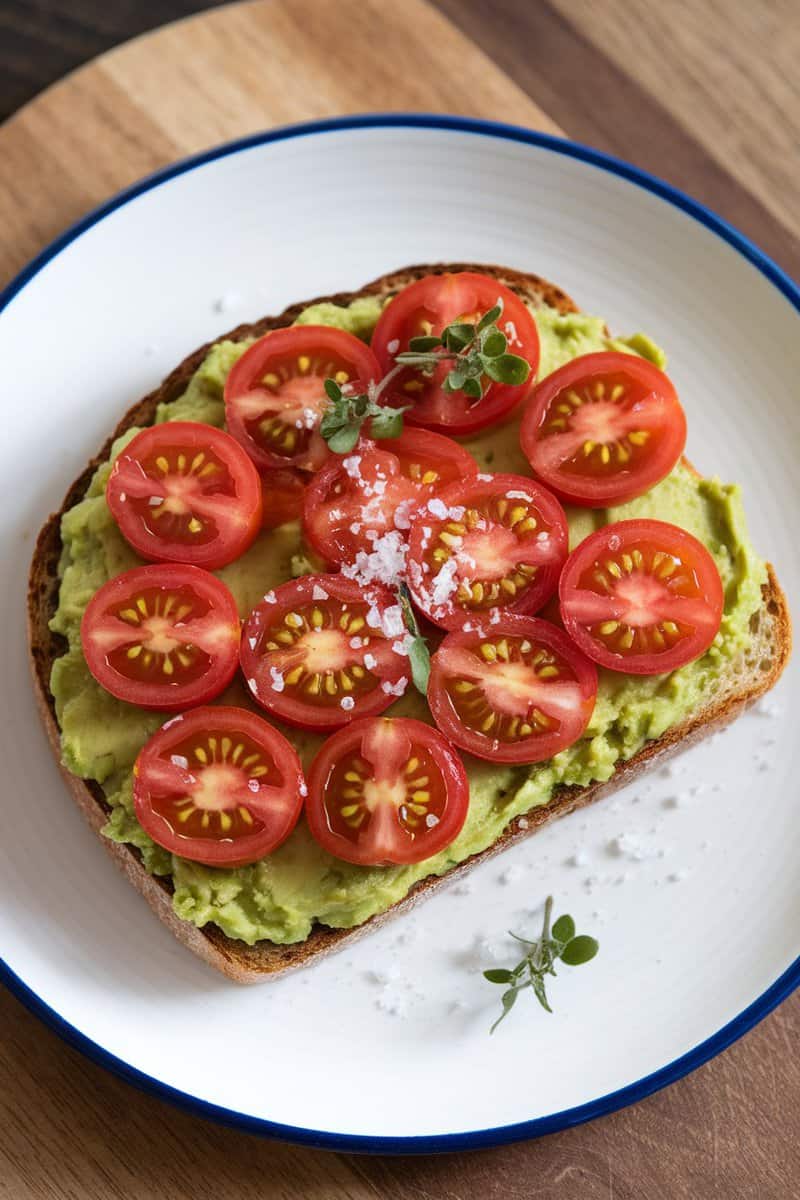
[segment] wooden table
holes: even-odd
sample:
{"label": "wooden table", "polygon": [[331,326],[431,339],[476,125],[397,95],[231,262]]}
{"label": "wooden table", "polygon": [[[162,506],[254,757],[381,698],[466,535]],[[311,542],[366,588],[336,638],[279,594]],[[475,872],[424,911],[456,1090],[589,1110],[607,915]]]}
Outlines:
{"label": "wooden table", "polygon": [[[438,110],[500,118],[566,134],[621,155],[683,186],[741,227],[792,273],[800,277],[800,97],[795,66],[800,56],[800,7],[796,0],[668,0],[428,0],[258,0],[209,11],[114,51],[63,81],[13,116],[0,131],[0,284],[64,226],[102,198],[173,158],[271,124],[368,109]],[[265,1142],[199,1121],[134,1091],[71,1051],[4,992],[0,1005],[0,1199],[59,1197],[190,1200],[308,1196],[325,1200],[407,1200],[672,1198],[786,1200],[800,1192],[800,997],[793,998],[725,1054],[664,1092],[601,1121],[525,1145],[467,1155],[411,1160],[348,1157]],[[123,38],[204,6],[193,0],[139,0],[135,5],[84,0],[6,0],[0,7],[0,111],[10,112],[50,80]]]}

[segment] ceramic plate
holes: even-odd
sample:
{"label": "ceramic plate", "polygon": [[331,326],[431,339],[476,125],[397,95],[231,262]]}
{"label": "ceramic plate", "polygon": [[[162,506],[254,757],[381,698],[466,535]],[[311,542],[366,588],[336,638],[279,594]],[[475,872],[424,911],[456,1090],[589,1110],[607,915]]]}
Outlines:
{"label": "ceramic plate", "polygon": [[[301,298],[351,288],[404,263],[456,260],[507,264],[552,278],[618,333],[643,329],[665,346],[689,420],[689,455],[702,471],[742,482],[755,544],[772,559],[791,598],[800,578],[797,453],[800,428],[800,292],[750,243],[707,211],[663,184],[592,150],[528,131],[449,118],[377,116],[279,130],[232,144],[164,171],[107,204],[57,241],[9,287],[0,321],[0,360],[5,364],[4,436],[0,444],[2,580],[0,938],[6,982],[19,997],[91,1057],[144,1087],[202,1114],[259,1132],[321,1145],[374,1150],[431,1150],[497,1143],[564,1127],[640,1098],[714,1055],[769,1011],[800,980],[800,823],[797,819],[797,662],[757,713],[616,797],[557,823],[346,952],[296,976],[247,990],[230,984],[181,948],[116,871],[66,795],[36,715],[26,667],[23,615],[25,580],[35,532],[124,410],[205,339]],[[489,1038],[499,993],[482,979],[481,968],[515,961],[505,930],[536,931],[546,894],[602,941],[599,958],[552,981],[553,1016],[525,996],[504,1026]]]}

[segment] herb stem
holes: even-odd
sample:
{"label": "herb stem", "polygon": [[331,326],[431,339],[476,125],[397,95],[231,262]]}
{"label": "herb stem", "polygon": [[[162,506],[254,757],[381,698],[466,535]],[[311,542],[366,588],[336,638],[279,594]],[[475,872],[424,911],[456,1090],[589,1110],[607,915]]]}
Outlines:
{"label": "herb stem", "polygon": [[376,402],[385,390],[388,385],[395,377],[399,375],[404,368],[404,364],[398,362],[396,366],[391,369],[377,384],[372,380],[368,385],[368,392],[370,400]]}

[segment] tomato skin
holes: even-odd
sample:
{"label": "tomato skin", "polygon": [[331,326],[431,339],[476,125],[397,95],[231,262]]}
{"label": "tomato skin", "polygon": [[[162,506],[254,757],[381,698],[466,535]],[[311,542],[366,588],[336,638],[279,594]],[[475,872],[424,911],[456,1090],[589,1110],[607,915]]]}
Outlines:
{"label": "tomato skin", "polygon": [[504,612],[534,613],[554,594],[568,547],[567,519],[559,502],[543,485],[522,475],[482,475],[445,488],[415,514],[409,539],[408,566],[409,587],[416,605],[432,622],[448,630],[457,629],[497,607]]}
{"label": "tomato skin", "polygon": [[[477,473],[477,464],[469,452],[449,438],[422,430],[408,429],[397,438],[375,441],[363,437],[351,455],[333,457],[314,477],[306,491],[303,519],[306,538],[323,560],[333,566],[353,563],[359,551],[371,553],[373,540],[366,534],[376,532],[380,536],[391,530],[400,530],[400,540],[405,540],[413,511],[444,486]],[[436,475],[428,482],[423,482],[429,475]]]}
{"label": "tomato skin", "polygon": [[[539,618],[504,612],[496,621],[481,620],[473,629],[448,632],[432,659],[427,699],[436,725],[453,744],[480,758],[501,763],[534,763],[548,760],[581,738],[592,716],[598,685],[597,670],[561,629]],[[554,679],[537,677],[543,667],[560,672]],[[480,727],[494,713],[494,722],[487,732]],[[530,734],[519,735],[529,721]],[[542,662],[532,662],[537,655],[543,655]],[[538,712],[544,721],[529,714]],[[492,655],[482,647],[493,647]]]}
{"label": "tomato skin", "polygon": [[[324,378],[340,376],[337,381],[363,387],[380,377],[380,370],[372,350],[355,336],[345,331],[326,326],[300,325],[273,330],[254,343],[234,365],[227,378],[224,392],[227,429],[261,470],[291,467],[316,472],[331,454],[319,431],[320,417],[330,403],[323,389]],[[266,416],[272,428],[266,433],[262,428]]]}
{"label": "tomato skin", "polygon": [[652,675],[668,673],[697,659],[708,649],[719,631],[724,605],[724,592],[717,567],[706,547],[685,529],[657,520],[629,520],[604,527],[587,537],[571,554],[563,570],[558,590],[564,627],[583,652],[603,667],[629,674]]}
{"label": "tomato skin", "polygon": [[269,530],[301,518],[307,478],[305,474],[297,469],[275,468],[261,472],[262,500],[263,514],[262,529]]}
{"label": "tomato skin", "polygon": [[[521,447],[537,477],[563,499],[574,504],[599,508],[624,503],[643,494],[668,475],[680,458],[686,442],[686,417],[671,380],[650,361],[625,352],[600,352],[578,357],[541,380],[527,402],[520,429]],[[602,387],[602,397],[595,394]]]}
{"label": "tomato skin", "polygon": [[[225,565],[242,555],[258,534],[262,517],[261,485],[255,468],[236,441],[226,433],[205,423],[174,421],[148,427],[137,434],[115,459],[107,484],[106,495],[108,506],[127,542],[145,559],[160,562],[182,562],[212,570]],[[170,470],[166,473],[158,468],[158,462],[168,462]],[[201,526],[193,533],[191,521]]]}
{"label": "tomato skin", "polygon": [[[143,747],[134,766],[134,807],[137,820],[158,845],[178,856],[210,866],[232,868],[251,864],[275,850],[290,835],[301,813],[306,788],[299,756],[284,736],[260,717],[244,709],[214,705],[195,709],[168,720]],[[188,822],[181,817],[186,796],[192,799]],[[209,828],[204,832],[198,812],[209,816]],[[221,825],[223,814],[229,823],[226,829]],[[243,808],[251,815],[248,821],[242,815]],[[197,746],[205,757],[201,762]]]}
{"label": "tomato skin", "polygon": [[[183,564],[161,564],[135,568],[113,578],[95,593],[84,612],[81,624],[81,641],[88,668],[99,684],[116,698],[155,711],[173,712],[209,702],[230,684],[238,665],[240,626],[236,603],[228,588],[219,579],[202,569]],[[166,636],[173,644],[168,654],[150,646],[158,646]],[[174,615],[171,621],[164,613],[167,604]],[[181,617],[180,610],[186,606],[190,610]],[[147,668],[141,661],[151,655]],[[141,635],[147,630],[150,636],[144,640]]]}
{"label": "tomato skin", "polygon": [[[335,733],[323,744],[310,769],[306,816],[311,834],[323,848],[340,859],[360,865],[389,865],[425,861],[451,844],[463,827],[469,804],[469,782],[459,756],[437,730],[412,718],[364,718]],[[365,799],[371,788],[374,805],[368,809]],[[416,804],[420,812],[412,812],[405,801]],[[418,790],[411,792],[419,775]],[[336,804],[343,798],[347,805]]]}
{"label": "tomato skin", "polygon": [[445,393],[440,386],[451,364],[437,366],[431,384],[425,384],[418,371],[411,368],[401,374],[391,389],[390,404],[414,404],[404,418],[407,424],[459,436],[471,434],[507,418],[529,392],[537,372],[540,352],[539,337],[534,318],[514,292],[491,277],[475,272],[466,271],[426,276],[402,289],[383,310],[373,333],[371,344],[384,375],[395,366],[395,354],[407,349],[410,338],[426,334],[440,334],[445,326],[460,318],[470,322],[490,309],[501,299],[504,309],[497,326],[509,337],[508,351],[526,358],[532,369],[526,384],[512,386],[485,381],[484,397],[477,401],[468,399],[462,392]]}
{"label": "tomato skin", "polygon": [[[251,611],[243,630],[240,654],[242,671],[254,701],[276,717],[299,728],[322,730],[338,729],[359,717],[381,713],[403,694],[411,679],[409,656],[393,648],[404,644],[405,631],[396,598],[390,590],[375,584],[366,587],[341,575],[303,576],[279,586]],[[311,695],[307,689],[315,679],[318,689]],[[340,621],[349,619],[349,628],[342,630]]]}

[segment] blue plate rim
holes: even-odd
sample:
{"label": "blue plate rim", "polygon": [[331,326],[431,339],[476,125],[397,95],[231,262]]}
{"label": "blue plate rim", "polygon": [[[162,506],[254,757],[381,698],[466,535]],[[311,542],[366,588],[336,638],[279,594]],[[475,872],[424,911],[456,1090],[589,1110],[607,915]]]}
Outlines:
{"label": "blue plate rim", "polygon": [[[663,1067],[622,1088],[584,1104],[530,1120],[482,1130],[419,1136],[380,1136],[321,1131],[269,1121],[214,1104],[177,1089],[133,1067],[85,1035],[47,1004],[0,957],[0,980],[26,1008],[83,1055],[145,1093],[164,1099],[187,1112],[246,1132],[303,1145],[350,1153],[401,1154],[429,1154],[485,1148],[528,1139],[574,1126],[633,1104],[696,1069],[733,1043],[767,1015],[800,985],[800,956],[766,991],[713,1035]],[[427,113],[367,113],[288,125],[233,140],[181,160],[151,174],[101,204],[56,236],[0,293],[0,314],[47,264],[95,224],[144,193],[215,160],[273,142],[306,136],[364,129],[405,127],[451,131],[522,143],[579,160],[631,182],[686,213],[738,251],[800,312],[800,287],[751,240],[710,209],[659,178],[615,157],[578,142],[503,122]]]}

